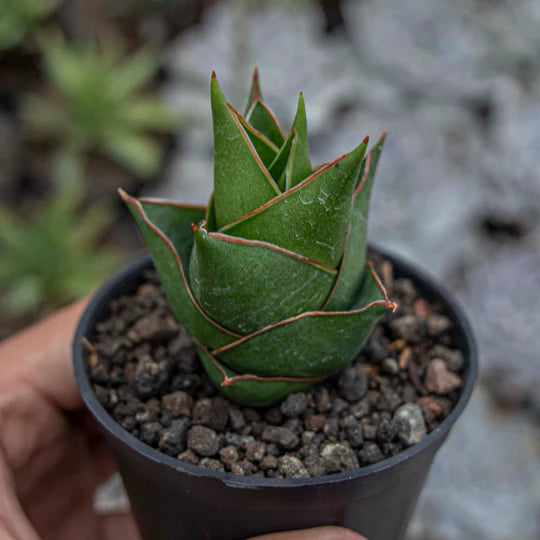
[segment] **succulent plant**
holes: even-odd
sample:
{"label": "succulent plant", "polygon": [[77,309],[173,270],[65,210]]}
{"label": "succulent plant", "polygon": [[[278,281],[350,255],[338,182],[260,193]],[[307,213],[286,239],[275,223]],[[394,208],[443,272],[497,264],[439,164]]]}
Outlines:
{"label": "succulent plant", "polygon": [[301,93],[291,131],[287,136],[262,98],[256,69],[244,117],[228,104],[213,73],[211,85],[211,98],[214,133],[214,192],[207,207],[188,206],[165,200],[136,199],[120,191],[139,225],[171,305],[180,323],[194,338],[207,374],[228,398],[248,406],[266,406],[282,399],[289,393],[304,390],[329,375],[339,372],[357,355],[381,315],[394,307],[370,263],[366,261],[366,231],[370,191],[385,135],[366,155],[367,136],[357,148],[333,161],[313,168],[309,158],[305,104]]}

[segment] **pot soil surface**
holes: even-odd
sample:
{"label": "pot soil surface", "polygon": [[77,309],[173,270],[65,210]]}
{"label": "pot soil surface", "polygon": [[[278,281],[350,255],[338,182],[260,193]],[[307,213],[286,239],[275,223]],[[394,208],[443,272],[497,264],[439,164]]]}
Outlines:
{"label": "pot soil surface", "polygon": [[376,261],[391,298],[400,305],[396,313],[387,313],[378,324],[369,340],[351,366],[308,391],[290,395],[278,406],[256,409],[239,406],[221,397],[202,369],[192,339],[176,322],[155,273],[146,271],[144,282],[133,295],[111,301],[109,317],[96,325],[94,343],[85,343],[89,350],[88,373],[99,401],[122,427],[145,443],[183,461],[218,471],[273,478],[300,478],[349,471],[390,457],[421,440],[444,420],[458,399],[462,385],[463,355],[454,342],[452,323],[439,306],[421,297],[410,279],[393,280],[391,262]]}

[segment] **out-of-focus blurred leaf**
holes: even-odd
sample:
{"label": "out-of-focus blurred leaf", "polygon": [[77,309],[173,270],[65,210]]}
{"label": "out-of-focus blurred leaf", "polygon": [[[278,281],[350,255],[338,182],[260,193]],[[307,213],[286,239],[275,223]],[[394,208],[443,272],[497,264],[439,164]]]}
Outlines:
{"label": "out-of-focus blurred leaf", "polygon": [[58,6],[59,0],[1,0],[0,5],[0,51],[8,49],[18,44],[32,27],[52,12]]}
{"label": "out-of-focus blurred leaf", "polygon": [[107,138],[107,144],[108,150],[120,163],[129,168],[142,177],[150,175],[157,170],[162,159],[162,152],[159,146],[152,140],[144,137],[130,134],[114,133]]}
{"label": "out-of-focus blurred leaf", "polygon": [[27,220],[0,205],[0,303],[11,313],[15,315],[38,313],[43,307],[52,308],[87,294],[119,266],[123,258],[120,253],[100,246],[104,235],[114,219],[114,214],[106,206],[93,206],[88,209],[81,208],[81,192],[75,185],[60,186],[55,196],[33,212]]}
{"label": "out-of-focus blurred leaf", "polygon": [[52,96],[29,98],[24,109],[25,125],[30,136],[57,141],[62,152],[65,148],[76,149],[78,158],[85,162],[88,152],[96,150],[111,157],[138,176],[148,178],[156,174],[163,160],[162,152],[151,133],[169,132],[180,126],[180,119],[167,108],[157,95],[143,92],[144,88],[151,80],[159,66],[157,56],[149,50],[141,51],[130,57],[125,56],[122,45],[117,41],[110,41],[97,45],[83,44],[69,45],[57,34],[40,35],[39,42],[43,53],[45,69],[55,90]]}

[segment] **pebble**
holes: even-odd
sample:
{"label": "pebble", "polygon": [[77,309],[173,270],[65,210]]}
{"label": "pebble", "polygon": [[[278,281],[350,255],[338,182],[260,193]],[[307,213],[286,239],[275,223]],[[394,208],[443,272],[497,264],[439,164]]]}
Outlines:
{"label": "pebble", "polygon": [[188,421],[184,419],[177,419],[172,422],[170,427],[163,430],[158,443],[158,448],[165,453],[172,456],[176,456],[185,450],[186,446],[186,435],[188,428]]}
{"label": "pebble", "polygon": [[324,459],[327,473],[342,472],[353,470],[359,467],[359,463],[357,457],[351,448],[340,443],[331,443],[324,446],[319,455]]}
{"label": "pebble", "polygon": [[304,461],[305,466],[309,473],[312,477],[323,476],[327,474],[326,462],[321,456],[317,455],[309,455]]}
{"label": "pebble", "polygon": [[162,317],[158,311],[138,320],[127,333],[129,339],[134,343],[163,341],[176,335],[179,331],[179,325],[171,316]]}
{"label": "pebble", "polygon": [[365,444],[363,448],[359,451],[358,456],[362,465],[370,465],[378,462],[384,457],[380,449],[377,444],[370,442]]}
{"label": "pebble", "polygon": [[232,429],[236,431],[239,430],[246,425],[246,421],[242,412],[239,408],[232,406],[228,410],[230,424]]}
{"label": "pebble", "polygon": [[440,417],[442,413],[442,409],[440,405],[432,398],[428,396],[419,398],[416,403],[421,409],[423,413],[425,420],[429,424],[434,420]]}
{"label": "pebble", "polygon": [[394,414],[392,422],[395,423],[398,430],[398,439],[406,446],[410,446],[423,440],[427,435],[427,430],[423,414],[421,408],[417,405],[413,403],[406,403],[398,408]]}
{"label": "pebble", "polygon": [[324,386],[319,386],[314,389],[313,394],[313,399],[316,410],[320,413],[324,413],[329,411],[332,407],[332,403],[329,392]]}
{"label": "pebble", "polygon": [[162,397],[162,409],[168,412],[174,417],[181,417],[179,416],[191,417],[191,415],[193,404],[193,398],[188,393],[181,391],[177,391]]}
{"label": "pebble", "polygon": [[245,450],[246,458],[251,461],[260,461],[264,457],[266,450],[266,444],[262,442],[258,441],[254,441],[246,444]]}
{"label": "pebble", "polygon": [[183,452],[177,456],[178,459],[189,464],[196,465],[199,463],[199,457],[190,449],[188,449]]}
{"label": "pebble", "polygon": [[276,469],[277,467],[278,462],[277,457],[270,455],[265,455],[261,460],[259,464],[259,467],[263,470],[265,470]]}
{"label": "pebble", "polygon": [[391,357],[388,357],[383,360],[381,367],[383,372],[391,375],[395,375],[399,373],[400,368],[398,363],[395,359]]}
{"label": "pebble", "polygon": [[239,460],[239,456],[238,451],[236,447],[231,445],[229,445],[222,448],[219,452],[220,459],[223,463],[227,465],[231,465]]}
{"label": "pebble", "polygon": [[283,415],[280,408],[278,407],[273,407],[269,409],[268,409],[265,414],[265,420],[270,424],[276,425],[280,425],[281,424],[283,419]]}
{"label": "pebble", "polygon": [[350,443],[353,448],[357,448],[363,445],[364,438],[363,433],[363,429],[362,424],[353,416],[351,415],[342,420],[342,424],[345,430],[345,432]]}
{"label": "pebble", "polygon": [[219,451],[219,444],[217,435],[215,431],[207,427],[200,425],[195,425],[188,431],[187,446],[201,456],[213,456]]}
{"label": "pebble", "polygon": [[238,475],[243,476],[251,475],[255,471],[255,467],[249,460],[243,459],[231,465],[231,472]]}
{"label": "pebble", "polygon": [[286,478],[308,478],[310,475],[308,471],[304,465],[297,457],[289,455],[284,455],[278,459],[278,471]]}
{"label": "pebble", "polygon": [[286,416],[290,418],[299,416],[305,411],[308,406],[308,401],[307,396],[304,392],[299,392],[288,395],[286,399],[281,403],[281,412]]}
{"label": "pebble", "polygon": [[293,449],[297,447],[299,443],[299,438],[296,433],[287,427],[275,426],[267,426],[262,433],[262,439],[267,442],[274,443],[285,449]]}
{"label": "pebble", "polygon": [[379,425],[377,431],[377,440],[382,443],[388,442],[392,442],[396,438],[398,434],[398,429],[397,425],[393,422],[388,420],[382,420]]}
{"label": "pebble", "polygon": [[444,361],[448,369],[454,372],[459,372],[463,369],[464,361],[463,354],[460,350],[454,349],[450,349],[442,345],[437,344],[430,350],[429,355],[430,359],[440,358]]}
{"label": "pebble", "polygon": [[390,329],[396,338],[400,338],[409,343],[418,343],[422,341],[423,337],[423,322],[419,317],[409,314],[393,319],[389,324]]}
{"label": "pebble", "polygon": [[149,445],[154,447],[157,446],[159,440],[163,429],[162,425],[157,422],[149,422],[141,424],[140,429],[140,437],[142,441]]}
{"label": "pebble", "polygon": [[363,424],[363,437],[366,439],[371,440],[375,440],[375,439],[377,435],[377,427],[373,425],[369,424]]}
{"label": "pebble", "polygon": [[219,431],[224,430],[228,422],[229,416],[229,402],[220,397],[215,397],[213,398],[204,398],[196,401],[193,408],[192,419],[194,424],[200,424],[208,427],[214,430]]}
{"label": "pebble", "polygon": [[208,469],[213,470],[219,472],[225,472],[225,469],[223,464],[219,461],[215,459],[207,457],[200,459],[199,465]]}
{"label": "pebble", "polygon": [[226,432],[224,438],[224,440],[227,445],[231,445],[241,449],[245,448],[245,445],[250,442],[255,440],[252,435],[240,435],[236,433]]}
{"label": "pebble", "polygon": [[326,423],[326,419],[324,415],[310,415],[305,417],[304,422],[305,428],[309,431],[319,431],[323,429]]}
{"label": "pebble", "polygon": [[352,415],[354,415],[355,418],[360,419],[368,415],[370,411],[370,404],[365,401],[360,401],[350,407],[350,411]]}
{"label": "pebble", "polygon": [[337,417],[331,417],[326,419],[325,425],[323,429],[323,433],[330,439],[335,439],[339,432],[339,423]]}
{"label": "pebble", "polygon": [[429,336],[438,336],[451,329],[453,325],[450,319],[444,315],[438,314],[433,314],[426,318],[426,325],[428,332]]}
{"label": "pebble", "polygon": [[342,398],[350,402],[358,401],[366,394],[368,387],[367,376],[361,364],[355,366],[351,366],[342,371],[338,379],[338,387],[340,395]]}
{"label": "pebble", "polygon": [[428,391],[438,394],[443,395],[447,394],[461,387],[462,381],[460,377],[447,369],[445,362],[441,359],[435,358],[428,363],[428,366],[426,371],[425,384]]}
{"label": "pebble", "polygon": [[137,397],[144,399],[157,395],[162,389],[166,385],[169,373],[165,363],[158,363],[154,362],[150,355],[146,354],[142,358],[138,360],[132,380],[131,385]]}

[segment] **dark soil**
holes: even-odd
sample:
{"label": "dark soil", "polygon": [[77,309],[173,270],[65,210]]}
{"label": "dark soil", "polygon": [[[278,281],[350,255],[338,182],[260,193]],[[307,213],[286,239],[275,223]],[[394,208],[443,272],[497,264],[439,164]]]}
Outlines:
{"label": "dark soil", "polygon": [[391,263],[383,262],[381,269],[383,280],[400,309],[384,316],[361,353],[348,368],[307,392],[292,394],[279,405],[255,410],[237,405],[220,396],[202,369],[192,341],[174,319],[155,274],[148,272],[136,294],[112,301],[110,317],[97,324],[94,344],[87,344],[90,350],[88,369],[97,397],[118,423],[141,441],[173,457],[217,471],[274,478],[318,476],[352,470],[391,457],[421,440],[449,414],[459,395],[462,383],[463,355],[454,342],[452,323],[437,306],[420,297],[409,279],[393,280]]}

